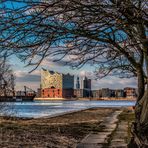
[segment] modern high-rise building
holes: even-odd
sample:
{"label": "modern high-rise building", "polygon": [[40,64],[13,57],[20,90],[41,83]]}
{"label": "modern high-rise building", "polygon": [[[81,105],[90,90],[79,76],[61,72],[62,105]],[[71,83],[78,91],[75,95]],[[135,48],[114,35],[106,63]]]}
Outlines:
{"label": "modern high-rise building", "polygon": [[58,98],[62,98],[60,97],[67,98],[73,97],[74,93],[74,76],[73,76],[69,74],[64,74],[52,71],[47,70],[42,68],[41,71],[41,97]]}
{"label": "modern high-rise building", "polygon": [[85,97],[91,97],[92,96],[91,87],[91,79],[89,79],[85,76],[84,78],[80,77],[77,77],[76,82],[76,88],[74,93],[76,97],[80,98]]}
{"label": "modern high-rise building", "polygon": [[91,79],[89,79],[85,76],[84,80],[83,81],[83,96],[86,97],[91,97],[92,96],[91,87]]}
{"label": "modern high-rise building", "polygon": [[80,82],[79,77],[77,77],[76,84],[76,89],[80,89]]}
{"label": "modern high-rise building", "polygon": [[86,89],[90,89],[91,91],[91,79],[89,79],[85,76],[84,80],[83,81],[83,88]]}

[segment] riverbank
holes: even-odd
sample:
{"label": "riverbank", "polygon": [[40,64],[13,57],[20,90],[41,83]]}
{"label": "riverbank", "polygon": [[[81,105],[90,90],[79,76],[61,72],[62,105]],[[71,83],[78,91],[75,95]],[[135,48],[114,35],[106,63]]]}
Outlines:
{"label": "riverbank", "polygon": [[[102,122],[105,117],[109,115],[115,111],[121,109],[115,108],[98,108],[94,109],[90,109],[74,113],[72,113],[56,117],[48,118],[28,119],[18,118],[14,118],[8,119],[0,118],[0,137],[1,141],[0,143],[0,147],[19,148],[19,147],[24,148],[30,148],[28,147],[35,148],[47,147],[49,148],[53,147],[58,148],[73,148],[88,134],[93,131],[97,132],[98,131],[100,130],[99,124]],[[124,114],[128,114],[127,110]]]}
{"label": "riverbank", "polygon": [[118,97],[120,98],[112,97],[105,97],[101,98],[77,98],[77,100],[84,100],[95,101],[99,100],[98,101],[104,100],[102,101],[119,101],[117,100],[122,101],[136,101],[136,98],[130,98]]}
{"label": "riverbank", "polygon": [[33,101],[96,101],[105,100],[109,101],[107,100],[111,100],[115,101],[113,100],[118,101],[116,100],[125,101],[123,100],[130,101],[136,101],[136,98],[122,98],[124,97],[117,98],[113,97],[99,98],[45,98],[37,97],[33,99],[35,100]]}

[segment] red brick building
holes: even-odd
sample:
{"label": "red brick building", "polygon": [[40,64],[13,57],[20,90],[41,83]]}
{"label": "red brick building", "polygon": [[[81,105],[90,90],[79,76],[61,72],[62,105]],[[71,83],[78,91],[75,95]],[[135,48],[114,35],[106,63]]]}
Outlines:
{"label": "red brick building", "polygon": [[45,69],[42,69],[41,72],[41,97],[58,98],[69,98],[74,96],[74,76],[72,76],[69,74],[64,74],[52,71],[49,71]]}

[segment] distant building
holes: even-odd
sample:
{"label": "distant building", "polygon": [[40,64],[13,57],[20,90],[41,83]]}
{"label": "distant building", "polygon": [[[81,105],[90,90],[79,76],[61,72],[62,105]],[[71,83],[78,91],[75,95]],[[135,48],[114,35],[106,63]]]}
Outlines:
{"label": "distant building", "polygon": [[88,79],[86,76],[83,81],[84,83],[83,84],[84,86],[83,87],[84,89],[88,89],[91,90],[91,79]]}
{"label": "distant building", "polygon": [[19,96],[25,96],[25,91],[16,91],[16,94],[14,95]]}
{"label": "distant building", "polygon": [[110,97],[115,97],[116,91],[117,90],[114,90],[110,89]]}
{"label": "distant building", "polygon": [[74,91],[74,96],[78,98],[80,98],[84,97],[82,98],[87,97],[92,97],[91,86],[91,79],[89,79],[86,77],[80,80],[79,76],[78,78],[77,76],[76,83],[76,89]]}
{"label": "distant building", "polygon": [[92,97],[95,98],[102,98],[102,91],[100,90],[92,90]]}
{"label": "distant building", "polygon": [[64,74],[52,71],[48,71],[48,70],[42,68],[41,73],[41,97],[58,98],[64,97],[65,98],[73,97],[74,95],[74,76],[73,76],[69,74]]}
{"label": "distant building", "polygon": [[93,98],[111,98],[111,97],[115,98],[116,97],[117,98],[124,97],[124,90],[120,89],[122,90],[114,90],[107,88],[103,88],[99,90],[92,90],[92,94]]}
{"label": "distant building", "polygon": [[92,97],[91,86],[91,79],[89,79],[85,76],[84,80],[83,81],[83,97]]}
{"label": "distant building", "polygon": [[36,95],[36,93],[31,91],[25,91],[27,92],[23,91],[16,91],[15,94],[15,96],[32,96]]}
{"label": "distant building", "polygon": [[128,98],[133,98],[137,97],[136,89],[135,88],[127,87],[125,88],[124,89],[125,97]]}
{"label": "distant building", "polygon": [[111,91],[109,88],[102,88],[101,92],[102,90],[102,97],[104,98],[111,97],[112,92]]}
{"label": "distant building", "polygon": [[115,90],[115,97],[117,98],[121,98],[125,97],[125,95],[124,90],[120,89],[116,89],[118,90]]}
{"label": "distant building", "polygon": [[83,89],[75,89],[74,92],[74,96],[77,98],[83,98]]}
{"label": "distant building", "polygon": [[41,97],[41,88],[39,88],[37,89],[37,93],[36,97]]}
{"label": "distant building", "polygon": [[78,76],[77,78],[76,85],[76,89],[80,89],[80,81]]}

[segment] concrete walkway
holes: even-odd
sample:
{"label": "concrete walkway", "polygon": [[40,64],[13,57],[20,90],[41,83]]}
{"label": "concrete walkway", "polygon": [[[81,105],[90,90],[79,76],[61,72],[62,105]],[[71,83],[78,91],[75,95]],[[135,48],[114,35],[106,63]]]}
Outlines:
{"label": "concrete walkway", "polygon": [[93,132],[86,136],[76,147],[77,148],[108,148],[106,147],[113,148],[123,148],[127,147],[125,141],[125,137],[127,133],[127,131],[126,133],[127,127],[126,128],[125,123],[123,123],[119,125],[117,124],[118,122],[118,115],[123,111],[119,110],[114,112],[107,117],[105,117],[105,118],[101,124],[99,124],[100,130],[101,128],[100,132],[95,133]]}
{"label": "concrete walkway", "polygon": [[115,131],[112,136],[112,139],[110,143],[110,148],[126,148],[127,146],[127,141],[126,137],[127,139],[128,127],[128,122],[122,121],[117,125],[117,127]]}

